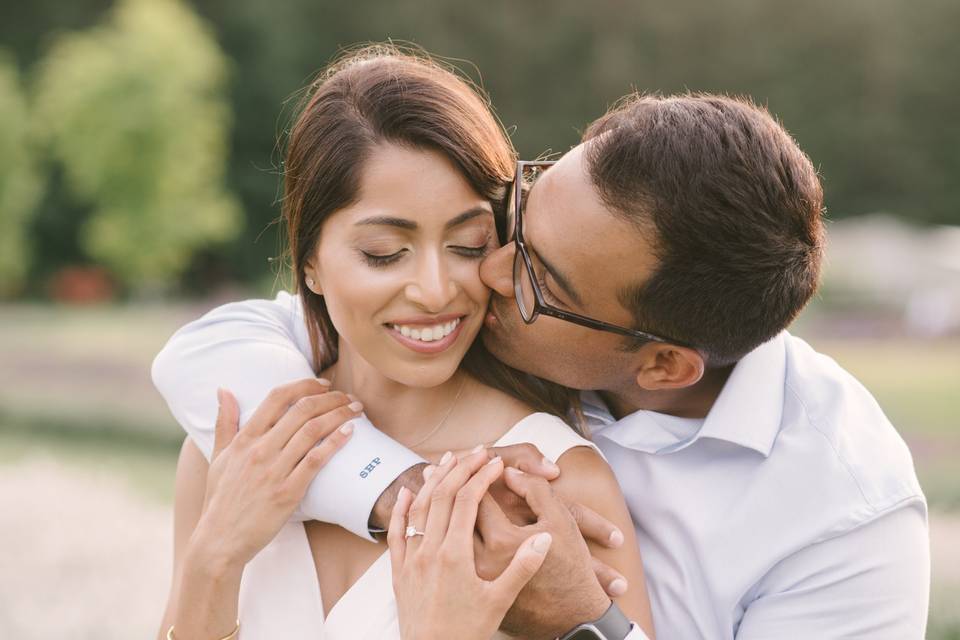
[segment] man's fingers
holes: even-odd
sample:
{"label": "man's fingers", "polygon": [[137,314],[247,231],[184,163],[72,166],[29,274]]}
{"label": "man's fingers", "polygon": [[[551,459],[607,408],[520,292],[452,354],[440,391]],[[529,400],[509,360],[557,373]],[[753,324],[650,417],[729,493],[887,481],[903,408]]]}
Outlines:
{"label": "man's fingers", "polygon": [[536,515],[539,520],[545,518],[556,521],[559,510],[566,511],[566,507],[553,493],[547,480],[540,477],[527,474],[512,468],[507,468],[504,474],[505,483],[509,489],[524,499]]}
{"label": "man's fingers", "polygon": [[304,397],[324,393],[329,390],[329,381],[312,378],[307,378],[274,388],[257,408],[250,420],[244,427],[244,431],[253,436],[259,436],[266,432],[274,426],[295,402]]}
{"label": "man's fingers", "polygon": [[620,529],[611,522],[594,511],[578,503],[572,503],[566,505],[576,522],[583,538],[609,548],[618,548],[624,543],[624,537]]}
{"label": "man's fingers", "polygon": [[495,499],[487,492],[482,498],[479,505],[476,521],[476,528],[480,535],[485,540],[490,539],[495,531],[502,530],[511,526],[512,523],[503,511]]}
{"label": "man's fingers", "polygon": [[498,456],[503,459],[505,467],[512,467],[533,475],[550,480],[556,479],[560,474],[560,469],[556,464],[545,457],[536,446],[527,443],[501,447],[495,447],[488,450],[492,456]]}
{"label": "man's fingers", "polygon": [[406,515],[414,496],[408,488],[402,487],[399,492],[392,511],[388,529],[387,538],[390,554],[393,577],[400,576],[405,557],[406,547],[405,540]]}
{"label": "man's fingers", "polygon": [[591,556],[594,572],[599,582],[609,597],[614,598],[623,596],[626,592],[629,586],[625,577],[614,569]]}
{"label": "man's fingers", "polygon": [[239,406],[232,393],[224,389],[217,389],[218,403],[218,412],[215,425],[215,435],[214,446],[211,461],[217,457],[232,441],[239,428]]}
{"label": "man's fingers", "polygon": [[521,545],[508,566],[500,576],[491,583],[498,596],[504,602],[512,603],[519,593],[531,578],[538,572],[546,557],[552,542],[552,535],[546,532],[542,532],[532,536]]}

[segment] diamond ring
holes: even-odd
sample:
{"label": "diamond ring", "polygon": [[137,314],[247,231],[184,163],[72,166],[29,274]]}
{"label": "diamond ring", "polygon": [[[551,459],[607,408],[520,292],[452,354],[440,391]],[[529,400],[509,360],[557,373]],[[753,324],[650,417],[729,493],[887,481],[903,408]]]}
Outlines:
{"label": "diamond ring", "polygon": [[406,527],[405,534],[405,538],[410,538],[418,535],[424,537],[425,533],[417,530],[414,526],[411,525]]}

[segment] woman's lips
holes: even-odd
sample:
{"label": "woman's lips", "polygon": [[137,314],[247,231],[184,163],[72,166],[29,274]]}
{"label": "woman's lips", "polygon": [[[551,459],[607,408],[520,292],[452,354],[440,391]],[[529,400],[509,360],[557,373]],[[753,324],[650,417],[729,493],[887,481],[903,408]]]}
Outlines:
{"label": "woman's lips", "polygon": [[410,337],[405,336],[391,325],[384,325],[388,333],[401,344],[416,352],[426,354],[436,354],[444,351],[454,344],[462,332],[466,317],[462,317],[453,331],[441,339],[427,342]]}

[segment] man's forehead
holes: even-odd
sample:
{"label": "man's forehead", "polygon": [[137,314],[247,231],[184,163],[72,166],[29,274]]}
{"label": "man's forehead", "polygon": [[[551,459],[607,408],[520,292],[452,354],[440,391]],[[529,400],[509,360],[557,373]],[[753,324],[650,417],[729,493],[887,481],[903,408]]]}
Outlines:
{"label": "man's forehead", "polygon": [[580,295],[588,301],[601,289],[608,295],[607,286],[598,287],[598,278],[617,289],[645,279],[656,263],[649,244],[639,229],[608,209],[590,180],[581,144],[566,155],[534,184],[527,201],[524,234],[532,247],[563,272]]}

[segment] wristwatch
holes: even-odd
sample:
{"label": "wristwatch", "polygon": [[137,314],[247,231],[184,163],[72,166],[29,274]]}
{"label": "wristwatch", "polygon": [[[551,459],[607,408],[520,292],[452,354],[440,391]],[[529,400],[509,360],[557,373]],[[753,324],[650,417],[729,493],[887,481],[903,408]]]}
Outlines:
{"label": "wristwatch", "polygon": [[632,624],[615,603],[612,603],[605,613],[597,620],[579,625],[560,638],[560,640],[622,640],[634,629]]}

